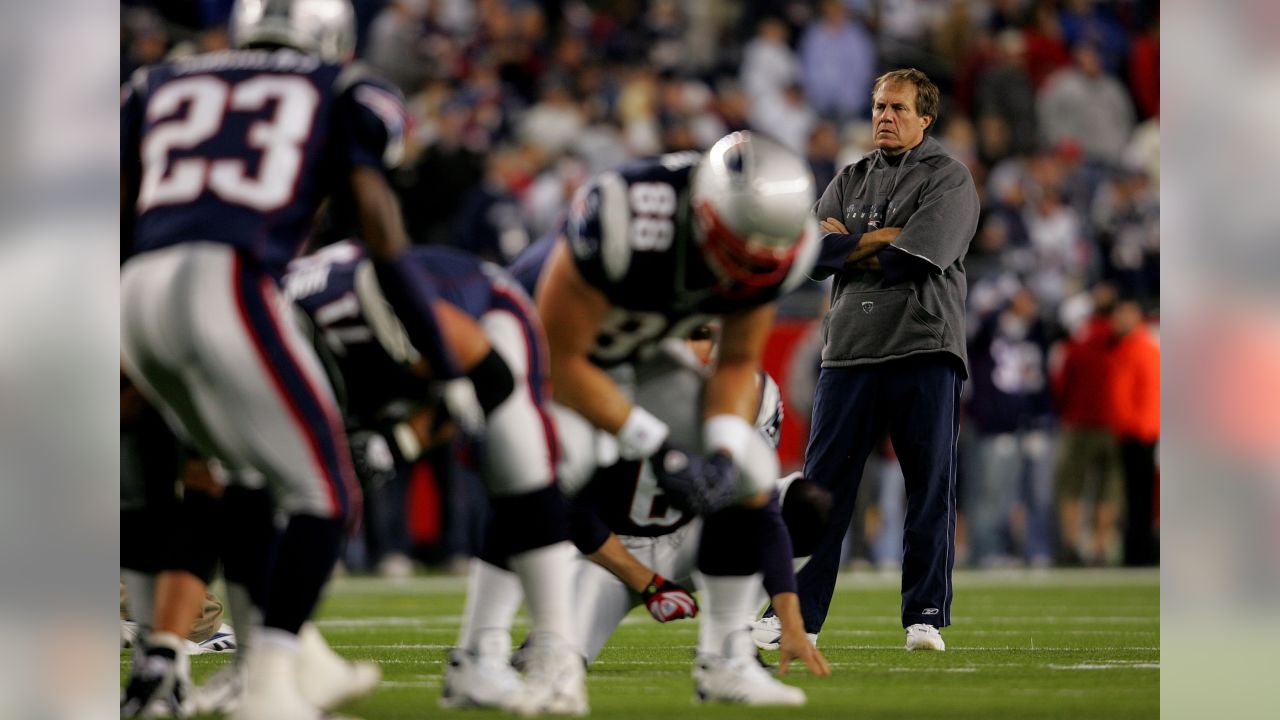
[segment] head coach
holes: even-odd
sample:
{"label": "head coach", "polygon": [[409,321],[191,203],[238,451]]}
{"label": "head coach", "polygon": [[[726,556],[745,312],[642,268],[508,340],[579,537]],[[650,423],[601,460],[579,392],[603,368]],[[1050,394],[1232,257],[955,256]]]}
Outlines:
{"label": "head coach", "polygon": [[939,91],[924,73],[912,68],[882,74],[873,85],[872,122],[876,149],[841,171],[829,185],[814,208],[825,234],[815,279],[835,275],[831,306],[824,320],[822,359],[805,462],[805,476],[829,489],[835,498],[831,520],[820,547],[796,578],[807,632],[818,633],[826,618],[835,585],[842,540],[849,526],[865,461],[887,431],[903,469],[907,492],[901,609],[908,649],[944,650],[939,628],[949,625],[954,560],[956,456],[961,381],[967,376],[964,310],[967,289],[963,260],[979,219],[979,199],[970,172],[928,134],[938,117]]}

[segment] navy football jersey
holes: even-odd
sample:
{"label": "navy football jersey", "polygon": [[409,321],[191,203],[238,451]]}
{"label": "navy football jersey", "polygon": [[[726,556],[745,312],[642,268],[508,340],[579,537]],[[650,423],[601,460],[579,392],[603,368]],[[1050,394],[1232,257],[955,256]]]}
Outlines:
{"label": "navy football jersey", "polygon": [[303,246],[321,201],[332,193],[346,193],[351,172],[357,166],[384,168],[399,164],[406,121],[399,93],[355,64],[335,65],[291,49],[219,51],[141,69],[124,89],[122,100],[122,173],[138,180],[132,253],[190,241],[208,241],[233,245],[261,269],[277,276]]}
{"label": "navy football jersey", "polygon": [[[428,382],[407,369],[417,356],[379,290],[371,263],[366,260],[362,247],[354,242],[340,242],[291,262],[283,282],[285,293],[308,314],[324,347],[336,366],[347,398],[347,411],[357,425],[367,426],[394,412],[400,404],[422,401],[428,397]],[[533,316],[531,303],[509,275],[499,267],[461,251],[438,247],[414,247],[408,252],[430,272],[438,287],[440,297],[477,319],[496,307]]]}
{"label": "navy football jersey", "polygon": [[[613,306],[600,331],[590,358],[603,368],[646,358],[662,337],[684,337],[713,317],[769,303],[803,283],[816,258],[819,238],[806,236],[790,271],[779,283],[751,292],[724,284],[709,266],[695,238],[690,202],[691,180],[701,153],[683,152],[637,161],[600,175],[579,191],[561,228],[576,267],[586,282],[602,292]],[[530,293],[555,241],[546,237],[514,262],[512,269]]]}

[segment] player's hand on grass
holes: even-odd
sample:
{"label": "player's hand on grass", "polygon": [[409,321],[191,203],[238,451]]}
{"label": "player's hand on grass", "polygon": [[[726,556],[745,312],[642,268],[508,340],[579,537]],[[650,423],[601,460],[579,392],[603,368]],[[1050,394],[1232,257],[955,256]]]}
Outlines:
{"label": "player's hand on grass", "polygon": [[784,627],[779,644],[780,655],[779,666],[779,674],[785,674],[792,660],[798,660],[805,664],[814,675],[826,676],[831,674],[830,666],[826,659],[810,641],[804,631],[800,629],[789,630]]}
{"label": "player's hand on grass", "polygon": [[662,577],[661,575],[655,574],[642,593],[643,602],[654,619],[661,623],[697,616],[699,608],[695,598],[683,587]]}
{"label": "player's hand on grass", "polygon": [[672,506],[693,514],[707,514],[732,506],[737,500],[737,469],[731,458],[721,453],[704,456],[692,453],[669,443],[664,443],[650,459],[657,483],[665,491]]}

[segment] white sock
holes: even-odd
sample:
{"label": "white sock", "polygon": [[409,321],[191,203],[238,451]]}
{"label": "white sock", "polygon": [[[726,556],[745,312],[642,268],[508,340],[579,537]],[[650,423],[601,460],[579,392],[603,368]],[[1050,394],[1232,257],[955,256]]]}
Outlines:
{"label": "white sock", "polygon": [[463,620],[457,645],[464,649],[474,649],[475,638],[482,632],[496,630],[505,632],[510,646],[510,633],[514,618],[523,596],[519,579],[516,574],[485,562],[477,558],[471,562]]}
{"label": "white sock", "polygon": [[130,619],[137,623],[141,629],[147,629],[151,627],[153,622],[156,575],[128,569],[121,569],[121,577],[125,586],[127,611]]}
{"label": "white sock", "polygon": [[254,605],[247,587],[239,583],[227,583],[226,590],[226,598],[231,617],[231,623],[235,631],[237,650],[235,654],[235,661],[240,661],[252,643],[254,631],[262,625],[262,611]]}
{"label": "white sock", "polygon": [[572,610],[572,585],[574,561],[578,551],[568,540],[527,551],[511,557],[510,565],[518,576],[525,593],[533,632],[551,633],[568,642],[576,644]]}
{"label": "white sock", "polygon": [[762,575],[758,573],[747,576],[702,576],[702,589],[703,598],[698,646],[698,655],[723,656],[726,639],[732,632],[748,629],[748,618],[755,606],[756,594],[754,590],[760,586]]}
{"label": "white sock", "polygon": [[126,593],[126,608],[129,619],[137,624],[136,640],[132,649],[132,661],[135,668],[139,668],[144,654],[144,646],[153,623],[156,576],[133,570],[121,569],[121,577]]}

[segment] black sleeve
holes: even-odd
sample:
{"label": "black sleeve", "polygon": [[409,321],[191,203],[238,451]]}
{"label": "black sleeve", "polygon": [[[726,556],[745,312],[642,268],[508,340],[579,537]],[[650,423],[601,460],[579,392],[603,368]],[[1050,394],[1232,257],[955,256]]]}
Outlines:
{"label": "black sleeve", "polygon": [[599,550],[608,538],[611,532],[596,512],[593,506],[579,498],[569,501],[569,515],[570,537],[576,548],[584,555],[589,555]]}
{"label": "black sleeve", "polygon": [[797,591],[791,540],[782,516],[778,497],[776,491],[765,509],[766,520],[762,524],[761,566],[764,586],[770,598],[782,593]]}

